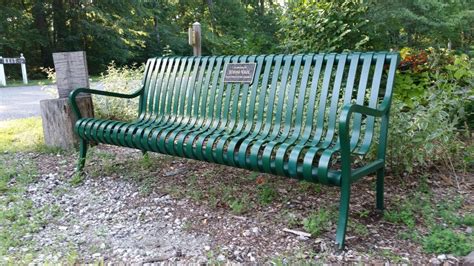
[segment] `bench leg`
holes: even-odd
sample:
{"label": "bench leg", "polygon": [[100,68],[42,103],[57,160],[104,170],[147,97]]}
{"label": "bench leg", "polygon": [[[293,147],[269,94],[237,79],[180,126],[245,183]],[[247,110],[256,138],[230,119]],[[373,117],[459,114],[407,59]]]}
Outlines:
{"label": "bench leg", "polygon": [[336,242],[338,246],[338,248],[342,250],[344,248],[345,242],[345,237],[349,212],[350,192],[350,184],[344,184],[341,188],[341,192],[339,212],[339,217],[336,234]]}
{"label": "bench leg", "polygon": [[79,172],[83,170],[85,163],[87,150],[88,146],[88,142],[85,140],[84,139],[80,139],[79,146],[79,158],[78,162],[77,169]]}
{"label": "bench leg", "polygon": [[380,168],[382,169],[377,170],[376,189],[376,209],[382,211],[384,208],[384,168]]}

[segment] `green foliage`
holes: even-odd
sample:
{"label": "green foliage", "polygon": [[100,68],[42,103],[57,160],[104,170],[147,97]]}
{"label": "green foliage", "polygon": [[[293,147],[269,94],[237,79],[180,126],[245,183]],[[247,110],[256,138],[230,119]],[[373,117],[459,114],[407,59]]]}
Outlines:
{"label": "green foliage", "polygon": [[[144,70],[144,66],[135,66],[130,67],[126,66],[122,67],[117,67],[113,61],[112,63],[108,65],[106,73],[102,75],[101,82],[103,90],[128,94],[134,92],[140,88]],[[93,97],[94,105],[94,111],[96,116],[104,119],[129,120],[136,118],[138,111],[138,98],[128,99],[123,99],[119,98],[94,95]]]}
{"label": "green foliage", "polygon": [[327,52],[360,49],[366,44],[369,39],[361,30],[368,23],[362,16],[367,10],[366,4],[359,0],[315,1],[297,0],[299,1],[290,1],[288,8],[281,20],[281,31],[283,48],[287,51],[294,52]]}
{"label": "green foliage", "polygon": [[369,8],[364,15],[366,19],[370,21],[364,31],[364,33],[370,36],[369,46],[376,50],[385,50],[389,47],[396,48],[407,46],[411,47],[424,48],[429,46],[440,47],[447,47],[449,42],[453,48],[466,50],[471,48],[474,37],[474,31],[471,25],[474,23],[474,10],[471,1],[459,0],[444,1],[436,0],[416,0],[412,1],[398,0],[384,1],[386,0],[370,0],[368,3]]}
{"label": "green foliage", "polygon": [[420,56],[414,50],[402,49],[402,70],[397,77],[392,106],[390,126],[390,135],[387,156],[391,168],[397,172],[412,172],[415,167],[430,167],[440,165],[454,172],[459,169],[467,169],[465,153],[470,151],[465,148],[469,144],[462,141],[464,135],[472,129],[473,120],[473,113],[467,111],[472,104],[473,93],[472,89],[474,73],[472,66],[473,60],[466,55],[455,55],[444,50],[429,49],[426,56]]}
{"label": "green foliage", "polygon": [[259,202],[264,205],[269,204],[273,201],[274,198],[278,196],[278,194],[274,187],[272,185],[265,183],[264,184],[258,185],[258,194]]}
{"label": "green foliage", "polygon": [[0,121],[0,153],[6,152],[29,151],[35,150],[40,151],[44,150],[44,145],[42,125],[41,119],[37,117],[28,118],[4,121]]}
{"label": "green foliage", "polygon": [[468,254],[474,247],[474,240],[471,236],[466,237],[465,235],[457,233],[451,229],[447,229],[439,227],[436,227],[428,236],[424,237],[423,242],[423,248],[426,252],[430,253],[441,254],[453,254],[459,256],[464,256]]}
{"label": "green foliage", "polygon": [[317,236],[319,235],[330,228],[332,219],[332,212],[324,208],[323,208],[316,211],[318,212],[313,213],[308,217],[303,220],[303,225],[305,230],[309,232],[313,236]]}

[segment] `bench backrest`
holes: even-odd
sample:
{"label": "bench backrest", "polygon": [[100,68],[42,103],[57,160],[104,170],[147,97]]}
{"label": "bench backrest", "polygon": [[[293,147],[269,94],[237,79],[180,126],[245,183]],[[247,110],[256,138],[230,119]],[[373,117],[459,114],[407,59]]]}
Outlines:
{"label": "bench backrest", "polygon": [[[225,127],[228,132],[239,132],[259,131],[271,136],[305,138],[317,143],[335,143],[337,139],[337,128],[339,112],[343,105],[350,103],[356,103],[376,108],[383,102],[390,104],[398,57],[397,53],[345,53],[339,54],[270,55],[244,56],[165,57],[149,59],[146,65],[144,88],[140,103],[140,118],[153,121],[185,119],[188,123],[199,125],[211,124],[218,127]],[[256,62],[254,80],[252,84],[224,83],[224,69],[228,63],[247,63]],[[376,120],[355,115],[351,143],[365,147],[370,146]],[[365,149],[358,152],[365,153]]]}

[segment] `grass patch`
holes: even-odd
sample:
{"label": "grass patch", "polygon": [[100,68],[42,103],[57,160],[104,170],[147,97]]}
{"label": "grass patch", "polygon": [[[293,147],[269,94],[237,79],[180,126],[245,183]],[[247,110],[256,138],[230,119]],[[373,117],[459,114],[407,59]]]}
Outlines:
{"label": "grass patch", "polygon": [[37,175],[37,171],[35,165],[30,161],[25,161],[13,162],[5,157],[0,157],[0,240],[0,257],[8,257],[18,259],[23,262],[34,257],[30,253],[21,251],[17,248],[29,248],[32,244],[27,236],[37,232],[46,224],[47,217],[61,214],[56,206],[44,206],[40,208],[33,206],[33,202],[24,196],[24,192],[27,186],[34,181]]}
{"label": "grass patch", "polygon": [[[464,233],[463,226],[472,226],[474,218],[472,214],[460,212],[464,204],[464,199],[460,196],[445,199],[439,202],[423,178],[418,188],[411,197],[398,200],[395,208],[385,211],[384,215],[384,219],[390,222],[406,226],[406,230],[399,232],[398,237],[402,239],[408,239],[421,244],[425,252],[437,254],[454,254],[458,256],[463,256],[470,252],[474,247],[474,236]],[[425,233],[427,228],[429,233]]]}
{"label": "grass patch", "polygon": [[0,89],[3,88],[8,87],[12,87],[31,86],[39,86],[50,85],[54,84],[54,82],[48,79],[42,79],[32,80],[28,80],[28,84],[25,85],[22,80],[12,79],[14,80],[7,80],[7,86],[1,86],[0,84]]}
{"label": "grass patch", "polygon": [[0,121],[0,153],[8,152],[29,151],[45,151],[41,117],[32,117],[32,118],[28,118],[4,121]]}
{"label": "grass patch", "polygon": [[311,233],[312,236],[318,236],[324,232],[325,231],[330,229],[332,221],[333,216],[330,210],[323,208],[313,213],[308,217],[303,220],[303,224],[304,228],[307,232]]}
{"label": "grass patch", "polygon": [[458,233],[451,229],[447,228],[435,227],[433,231],[423,239],[423,248],[426,252],[438,254],[453,254],[459,256],[464,256],[468,254],[474,247],[474,238],[471,236],[465,236],[464,234]]}

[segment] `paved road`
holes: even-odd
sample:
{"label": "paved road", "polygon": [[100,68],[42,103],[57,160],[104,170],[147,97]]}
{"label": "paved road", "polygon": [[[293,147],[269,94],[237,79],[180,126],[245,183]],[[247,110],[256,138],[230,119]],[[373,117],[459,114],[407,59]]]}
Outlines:
{"label": "paved road", "polygon": [[[40,101],[44,99],[49,99],[58,97],[53,92],[57,91],[55,85],[47,86],[47,89],[41,89],[45,86],[32,86],[10,87],[0,87],[0,121],[37,116],[41,116],[40,107]],[[91,83],[91,87],[98,89],[102,89],[100,83]]]}
{"label": "paved road", "polygon": [[20,87],[6,87],[0,88],[0,121],[5,120],[15,119],[36,116],[40,116],[40,107],[39,102],[44,99],[48,99],[57,97],[52,93],[46,90],[42,90],[42,86],[22,86]]}

